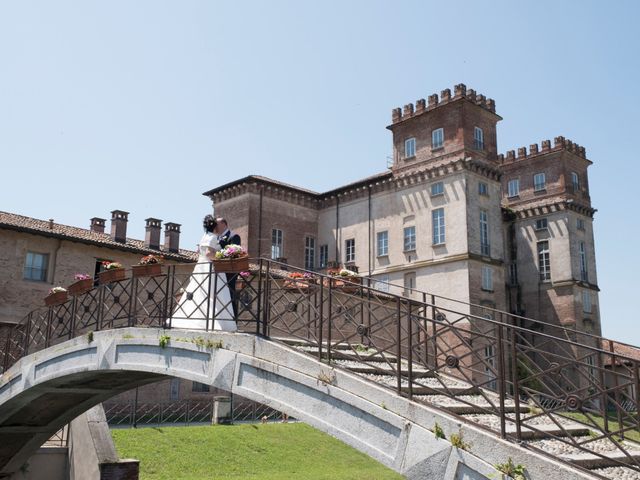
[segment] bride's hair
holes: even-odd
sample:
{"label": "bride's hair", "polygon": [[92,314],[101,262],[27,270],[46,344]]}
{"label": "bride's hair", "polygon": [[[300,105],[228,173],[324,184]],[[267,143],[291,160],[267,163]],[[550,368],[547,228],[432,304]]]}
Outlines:
{"label": "bride's hair", "polygon": [[206,215],[204,218],[203,223],[203,227],[206,232],[213,232],[217,225],[217,222],[215,218],[211,215]]}

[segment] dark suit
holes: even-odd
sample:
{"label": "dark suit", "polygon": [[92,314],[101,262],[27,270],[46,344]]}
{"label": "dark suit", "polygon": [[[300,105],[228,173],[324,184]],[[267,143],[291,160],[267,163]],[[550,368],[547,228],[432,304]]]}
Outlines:
{"label": "dark suit", "polygon": [[[236,284],[237,274],[231,273],[226,273],[227,281],[231,296],[234,315],[237,319],[238,311],[238,302],[236,292]],[[239,235],[228,230],[220,236],[218,238],[219,243],[222,248],[232,244],[235,245],[241,245],[241,239]]]}

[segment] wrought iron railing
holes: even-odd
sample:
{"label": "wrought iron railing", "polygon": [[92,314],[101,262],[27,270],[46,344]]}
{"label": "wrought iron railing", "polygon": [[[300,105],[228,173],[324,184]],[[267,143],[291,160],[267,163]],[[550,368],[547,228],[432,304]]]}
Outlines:
{"label": "wrought iron railing", "polygon": [[[157,425],[201,425],[214,423],[214,406],[216,399],[211,397],[202,399],[188,399],[172,401],[135,402],[134,400],[128,401],[110,401],[103,404],[107,421],[113,427],[127,427]],[[250,400],[233,398],[230,407],[230,418],[232,423],[276,421],[281,421],[286,418],[282,413],[268,406]]]}
{"label": "wrought iron railing", "polygon": [[[376,290],[355,278],[339,278],[308,272],[265,259],[255,259],[248,277],[239,277],[234,296],[238,303],[239,330],[273,338],[297,339],[308,352],[336,368],[348,368],[397,391],[399,395],[443,409],[467,422],[473,420],[464,416],[465,408],[495,420],[495,426],[478,425],[533,450],[539,448],[530,438],[550,438],[572,450],[640,471],[640,447],[627,440],[640,432],[638,396],[640,381],[638,360],[615,350],[615,342],[545,323],[543,330],[509,313],[473,305],[439,301],[429,298],[415,299]],[[184,316],[185,310],[178,298],[195,289],[207,293],[195,308],[190,308],[187,317],[205,321],[205,330],[214,327],[211,316],[220,306],[215,292],[227,286],[224,275],[193,276],[181,266],[168,266],[162,276],[130,278],[98,287],[62,305],[36,310],[12,329],[6,341],[2,363],[4,371],[23,356],[88,332],[106,329],[137,326],[172,328],[173,319]],[[589,428],[590,435],[576,434],[575,420]],[[290,278],[298,272],[303,278]]]}

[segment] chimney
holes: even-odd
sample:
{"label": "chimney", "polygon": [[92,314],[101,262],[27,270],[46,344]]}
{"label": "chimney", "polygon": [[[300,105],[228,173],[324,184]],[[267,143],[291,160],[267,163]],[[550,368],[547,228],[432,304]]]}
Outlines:
{"label": "chimney", "polygon": [[52,230],[54,229],[54,219],[49,219],[49,229]]}
{"label": "chimney", "polygon": [[168,222],[164,224],[165,226],[164,249],[170,252],[177,253],[179,252],[180,224]]}
{"label": "chimney", "polygon": [[145,229],[146,232],[145,237],[145,247],[156,250],[159,250],[160,246],[161,224],[162,220],[154,218],[148,218],[145,220],[146,224]]}
{"label": "chimney", "polygon": [[93,232],[100,233],[104,233],[106,220],[102,218],[94,217],[90,219],[90,230]]}
{"label": "chimney", "polygon": [[111,238],[115,241],[121,243],[126,243],[126,233],[128,220],[128,216],[129,212],[118,210],[112,211],[111,226]]}

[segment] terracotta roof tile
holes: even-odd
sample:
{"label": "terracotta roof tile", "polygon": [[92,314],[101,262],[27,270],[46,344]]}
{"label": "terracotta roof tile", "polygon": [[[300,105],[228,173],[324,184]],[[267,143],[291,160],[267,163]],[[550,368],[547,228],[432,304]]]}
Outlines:
{"label": "terracotta roof tile", "polygon": [[142,254],[160,253],[167,259],[185,262],[193,262],[197,257],[197,253],[189,250],[181,249],[179,253],[168,252],[161,247],[159,251],[146,247],[142,240],[127,238],[125,243],[115,242],[108,233],[99,233],[86,229],[54,223],[51,226],[49,220],[42,220],[16,214],[0,211],[0,229],[9,229],[45,236],[65,239],[107,248],[112,248]]}

